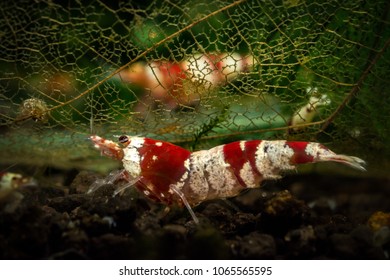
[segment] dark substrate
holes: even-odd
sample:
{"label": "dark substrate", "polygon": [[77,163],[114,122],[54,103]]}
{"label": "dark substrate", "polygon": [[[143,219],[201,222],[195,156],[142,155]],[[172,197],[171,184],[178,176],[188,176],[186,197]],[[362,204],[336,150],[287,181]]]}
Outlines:
{"label": "dark substrate", "polygon": [[136,191],[129,188],[124,194],[112,197],[114,186],[106,184],[93,194],[86,194],[86,190],[96,178],[95,174],[83,172],[64,179],[66,187],[38,186],[26,186],[16,191],[19,202],[10,197],[0,205],[0,259],[7,259],[389,259],[390,247],[389,213],[390,209],[390,179],[353,178],[338,176],[310,175],[290,176],[275,182],[264,182],[262,188],[248,191],[233,199],[204,202],[194,209],[200,221],[199,226],[194,223],[186,209],[171,209],[167,214],[162,205],[151,202]]}

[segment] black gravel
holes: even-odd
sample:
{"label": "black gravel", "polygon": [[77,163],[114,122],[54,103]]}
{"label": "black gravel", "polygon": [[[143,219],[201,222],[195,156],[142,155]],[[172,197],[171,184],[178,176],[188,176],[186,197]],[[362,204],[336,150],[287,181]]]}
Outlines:
{"label": "black gravel", "polygon": [[173,208],[167,213],[164,206],[147,200],[135,190],[129,189],[124,194],[112,197],[114,186],[105,185],[93,194],[86,194],[89,185],[96,179],[96,174],[81,172],[75,176],[65,175],[63,182],[72,182],[65,186],[26,186],[18,189],[5,200],[0,201],[0,259],[390,259],[390,180],[386,179],[315,175],[289,176],[276,182],[265,182],[262,188],[248,191],[235,198],[205,202],[193,209],[201,222],[196,226],[186,209]]}

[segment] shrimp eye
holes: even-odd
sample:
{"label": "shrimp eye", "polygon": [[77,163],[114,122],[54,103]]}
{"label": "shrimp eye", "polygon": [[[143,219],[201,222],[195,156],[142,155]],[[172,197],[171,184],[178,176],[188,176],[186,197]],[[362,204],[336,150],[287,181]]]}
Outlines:
{"label": "shrimp eye", "polygon": [[129,141],[128,137],[124,135],[122,136],[120,136],[118,140],[120,143],[125,143]]}

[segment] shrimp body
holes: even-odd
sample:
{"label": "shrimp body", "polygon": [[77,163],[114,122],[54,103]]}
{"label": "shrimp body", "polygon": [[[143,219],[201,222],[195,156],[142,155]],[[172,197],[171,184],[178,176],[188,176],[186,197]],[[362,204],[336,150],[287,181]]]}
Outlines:
{"label": "shrimp body", "polygon": [[279,179],[283,171],[293,170],[300,164],[330,161],[342,163],[360,170],[365,170],[363,166],[364,161],[356,157],[336,154],[323,145],[313,142],[302,142],[279,140],[270,141],[264,140],[239,141],[214,147],[210,149],[192,152],[167,142],[142,137],[120,136],[119,141],[123,146],[98,136],[90,136],[96,148],[100,149],[103,154],[122,161],[124,170],[120,177],[134,185],[147,196],[157,201],[170,205],[174,203],[187,207],[196,222],[197,218],[190,207],[207,200],[237,196],[243,189],[260,187],[262,180]]}

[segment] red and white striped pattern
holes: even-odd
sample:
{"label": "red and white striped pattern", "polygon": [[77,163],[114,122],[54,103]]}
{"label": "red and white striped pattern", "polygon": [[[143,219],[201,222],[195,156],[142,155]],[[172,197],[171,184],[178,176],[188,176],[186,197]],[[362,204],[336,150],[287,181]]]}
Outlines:
{"label": "red and white striped pattern", "polygon": [[188,81],[192,82],[197,86],[203,87],[207,90],[220,86],[232,80],[240,74],[249,70],[254,63],[254,59],[252,55],[244,56],[237,53],[225,54],[195,54],[182,61],[178,62],[164,60],[154,61],[150,63],[138,62],[118,74],[119,78],[124,82],[133,83],[142,87],[150,91],[151,98],[155,101],[161,101],[167,108],[172,109],[180,105],[189,105],[192,103],[198,102],[201,97],[196,90],[186,88],[183,82]]}
{"label": "red and white striped pattern", "polygon": [[281,172],[294,169],[299,164],[327,161],[339,162],[364,171],[364,161],[356,157],[336,154],[321,144],[312,142],[290,142],[282,140],[268,141],[255,140],[251,141],[240,141],[218,146],[207,150],[192,152],[170,143],[148,138],[125,136],[119,137],[119,142],[123,144],[123,149],[117,144],[109,140],[104,139],[98,136],[91,136],[94,145],[101,150],[103,154],[110,156],[123,162],[124,169],[122,177],[133,184],[148,197],[169,205],[173,203],[186,206],[195,220],[196,218],[191,207],[206,200],[236,196],[245,188],[254,188],[259,187],[262,180],[269,179],[279,179]]}

